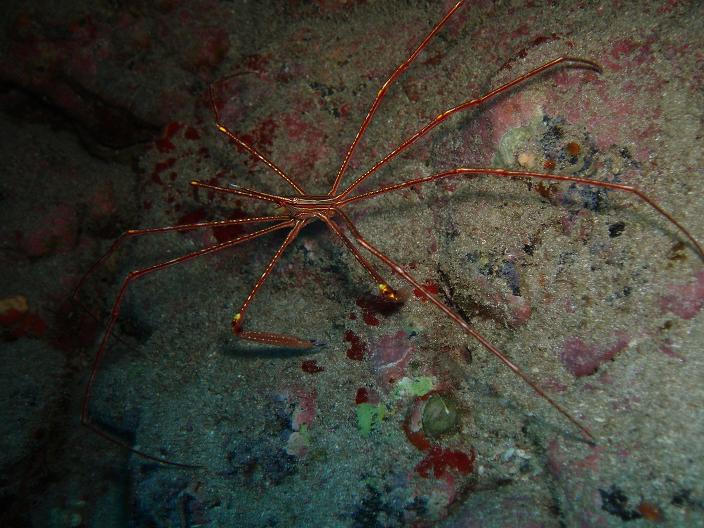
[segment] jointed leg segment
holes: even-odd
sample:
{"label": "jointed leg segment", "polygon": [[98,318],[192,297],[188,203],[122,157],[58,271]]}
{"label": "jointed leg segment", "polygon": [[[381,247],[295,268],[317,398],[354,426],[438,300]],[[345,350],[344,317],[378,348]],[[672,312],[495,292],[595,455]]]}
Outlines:
{"label": "jointed leg segment", "polygon": [[261,287],[269,276],[277,262],[279,261],[284,251],[297,236],[301,229],[305,225],[306,221],[297,221],[263,272],[247,297],[238,311],[233,317],[232,322],[232,330],[234,334],[243,339],[251,341],[289,348],[305,349],[313,346],[313,342],[290,335],[265,332],[243,330],[244,316],[250,304]]}
{"label": "jointed leg segment", "polygon": [[565,64],[577,67],[590,69],[601,73],[601,67],[593,61],[579,58],[567,57],[561,57],[542,65],[519,77],[477,98],[468,100],[443,112],[404,141],[397,147],[385,156],[359,177],[338,196],[346,197],[365,180],[385,164],[412,145],[416,141],[424,136],[455,113],[481,105],[516,86],[540,74],[545,71]]}
{"label": "jointed leg segment", "polygon": [[286,201],[286,200],[279,196],[249,189],[237,186],[231,188],[227,188],[205,183],[197,180],[190,181],[191,186],[199,188],[204,188],[212,191],[235,195],[267,202],[279,205]]}
{"label": "jointed leg segment", "polygon": [[458,9],[461,7],[464,2],[463,0],[456,3],[431,30],[406,60],[400,65],[396,69],[382,86],[379,90],[368,112],[348,150],[335,178],[334,182],[329,193],[330,196],[335,195],[341,183],[354,151],[366,130],[389,88],[417,57]]}
{"label": "jointed leg segment", "polygon": [[342,200],[340,206],[346,205],[352,202],[366,200],[390,192],[448,178],[464,175],[477,175],[481,174],[499,177],[514,178],[529,178],[552,181],[563,181],[626,192],[634,195],[647,204],[671,223],[688,239],[702,260],[704,260],[704,248],[684,226],[654,200],[637,188],[632,186],[577,177],[525,171],[517,171],[494,168],[458,168],[425,177],[418,178],[387,186]]}
{"label": "jointed leg segment", "polygon": [[294,222],[290,220],[227,241],[192,252],[152,266],[131,272],[124,280],[120,288],[111,310],[111,316],[97,352],[93,362],[92,369],[87,382],[82,405],[81,416],[81,422],[93,430],[102,437],[116,444],[120,445],[149,459],[167,464],[185,467],[196,467],[186,464],[182,464],[149,455],[135,449],[116,437],[94,425],[91,420],[88,406],[98,370],[106,350],[106,347],[120,313],[122,301],[127,290],[131,283],[141,277],[196,258],[202,256],[220,251],[251,240],[284,228],[292,226]]}
{"label": "jointed leg segment", "polygon": [[591,432],[565,409],[547,394],[538,384],[533,381],[516,365],[510,359],[483,336],[475,330],[458,314],[451,309],[431,293],[402,267],[364,239],[346,214],[340,210],[341,217],[359,244],[371,253],[392,270],[396,274],[408,283],[415,289],[419,290],[423,295],[428,300],[451,319],[469,335],[477,341],[516,374],[536,392],[548,402],[579,429],[588,440],[594,440]]}
{"label": "jointed leg segment", "polygon": [[221,122],[215,99],[212,84],[209,88],[209,93],[211,102],[212,110],[214,114],[217,129],[228,137],[239,146],[254,156],[266,165],[281,178],[285,181],[299,194],[304,194],[303,190],[295,181],[282,171],[279,167],[253,147],[241,139]]}
{"label": "jointed leg segment", "polygon": [[357,248],[340,229],[335,222],[323,215],[319,216],[328,226],[331,230],[343,243],[354,256],[360,264],[371,276],[374,280],[382,296],[389,301],[396,302],[401,302],[402,300],[399,295],[383,278],[361,253]]}
{"label": "jointed leg segment", "polygon": [[178,232],[189,231],[204,228],[213,228],[249,224],[282,221],[286,221],[290,219],[288,216],[266,216],[264,217],[255,217],[238,219],[214,221],[163,227],[132,230],[126,231],[115,240],[108,249],[88,270],[80,279],[73,291],[72,297],[76,297],[77,293],[82,287],[88,277],[107,259],[111,256],[126,239],[144,235],[177,231]]}

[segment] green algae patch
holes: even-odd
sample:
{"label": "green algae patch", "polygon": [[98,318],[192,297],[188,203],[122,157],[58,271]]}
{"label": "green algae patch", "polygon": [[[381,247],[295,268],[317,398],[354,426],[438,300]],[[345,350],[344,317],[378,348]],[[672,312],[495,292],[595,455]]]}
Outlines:
{"label": "green algae patch", "polygon": [[360,403],[356,406],[357,423],[360,433],[365,437],[369,435],[372,430],[377,430],[385,417],[390,414],[394,414],[394,409],[393,402],[408,398],[422,397],[431,391],[434,386],[434,378],[427,376],[420,376],[416,377],[405,377],[401,379],[394,385],[394,389],[391,395],[391,399],[388,409],[385,403],[370,403],[366,402]]}
{"label": "green algae patch", "polygon": [[433,389],[434,385],[434,378],[427,376],[419,376],[417,377],[404,377],[397,382],[394,388],[394,398],[397,399],[408,396],[417,397],[422,397]]}
{"label": "green algae patch", "polygon": [[300,429],[291,433],[287,442],[286,450],[287,454],[294,456],[302,457],[307,454],[311,444],[310,432],[307,424],[301,424]]}
{"label": "green algae patch", "polygon": [[368,436],[372,429],[376,429],[381,423],[386,413],[386,406],[382,403],[375,404],[369,403],[359,403],[356,408],[358,428],[363,436]]}

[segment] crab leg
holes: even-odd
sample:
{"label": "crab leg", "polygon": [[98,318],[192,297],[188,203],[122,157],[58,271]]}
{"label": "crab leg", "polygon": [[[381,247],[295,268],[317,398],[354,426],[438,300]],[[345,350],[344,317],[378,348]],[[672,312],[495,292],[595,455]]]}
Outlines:
{"label": "crab leg", "polygon": [[351,221],[344,212],[340,210],[340,216],[347,225],[357,242],[380,260],[396,274],[422,293],[426,298],[442,312],[455,322],[462,330],[473,338],[496,357],[533,389],[536,393],[547,401],[559,412],[579,429],[588,440],[594,440],[591,432],[551,397],[535,382],[530,378],[502,352],[472,327],[458,314],[447,306],[430,292],[398,264],[364,239]]}
{"label": "crab leg", "polygon": [[81,423],[87,426],[99,435],[117,445],[124,447],[137,454],[151,460],[166,464],[183,467],[198,467],[193,465],[177,463],[139,451],[115,436],[101,429],[92,422],[89,412],[89,403],[98,370],[106,350],[107,344],[120,313],[122,301],[129,285],[137,279],[144,276],[175,265],[249,241],[264,235],[292,225],[293,221],[280,223],[228,241],[211,246],[138,270],[130,272],[123,282],[113,304],[110,319],[93,362],[92,369],[87,382],[82,404],[81,417]]}
{"label": "crab leg", "polygon": [[464,0],[456,3],[445,15],[431,30],[406,60],[400,65],[396,69],[382,86],[379,90],[368,112],[346,154],[344,159],[338,171],[331,189],[328,194],[331,196],[336,194],[348,166],[353,153],[371,121],[385,95],[390,87],[397,79],[401,75],[407,70],[410,65],[435,36],[451,17],[463,4]]}
{"label": "crab leg", "polygon": [[246,188],[237,186],[233,186],[232,188],[227,188],[205,183],[198,180],[191,180],[190,185],[197,188],[203,188],[218,192],[236,195],[277,204],[278,205],[288,204],[289,200],[283,197]]}
{"label": "crab leg", "polygon": [[239,137],[222,123],[215,102],[214,94],[212,84],[209,89],[211,104],[215,119],[215,123],[218,130],[229,137],[232,141],[269,167],[274,172],[291,186],[295,190],[300,194],[304,194],[303,189],[290,177],[286,173],[270,160],[253,147]]}
{"label": "crab leg", "polygon": [[254,223],[260,223],[276,221],[284,221],[289,220],[289,216],[267,216],[265,217],[256,217],[226,220],[222,220],[162,227],[142,229],[135,229],[129,230],[120,235],[111,245],[108,249],[88,270],[80,279],[73,291],[72,297],[75,297],[84,284],[87,277],[93,273],[105,260],[111,256],[126,239],[143,235],[176,231],[180,232],[205,228],[213,228]]}
{"label": "crab leg", "polygon": [[342,232],[337,224],[324,215],[318,217],[325,222],[331,230],[343,243],[355,257],[361,266],[368,272],[375,282],[382,296],[389,301],[398,302],[402,300],[398,293],[388,285],[388,284],[361,253],[346,235]]}
{"label": "crab leg", "polygon": [[232,317],[232,330],[234,335],[246,340],[289,348],[303,349],[310,348],[315,344],[312,341],[299,338],[291,335],[254,331],[246,331],[242,329],[245,313],[253,299],[272,271],[277,262],[279,261],[284,251],[293,241],[297,236],[302,228],[307,222],[305,221],[296,221],[286,238],[276,252],[236,314]]}
{"label": "crab leg", "polygon": [[517,85],[526,81],[545,71],[562,64],[591,69],[601,73],[601,67],[595,62],[584,59],[568,57],[559,57],[534,69],[527,73],[497,88],[478,98],[467,100],[458,105],[443,112],[400,144],[347,187],[339,196],[344,198],[348,195],[367,178],[382,166],[402,152],[437,126],[454,114],[463,110],[478,106],[503,93]]}
{"label": "crab leg", "polygon": [[684,226],[654,200],[637,188],[632,186],[577,177],[525,171],[517,171],[494,168],[458,168],[425,177],[418,178],[387,186],[340,201],[340,206],[353,202],[364,200],[390,192],[430,182],[462,175],[479,174],[510,178],[529,178],[552,181],[565,181],[626,192],[634,195],[647,204],[664,217],[682,233],[690,242],[701,259],[704,260],[704,248]]}

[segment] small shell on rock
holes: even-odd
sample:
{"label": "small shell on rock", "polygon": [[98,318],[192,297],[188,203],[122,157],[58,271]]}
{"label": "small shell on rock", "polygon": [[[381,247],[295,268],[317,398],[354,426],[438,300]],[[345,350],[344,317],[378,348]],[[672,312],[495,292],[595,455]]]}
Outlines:
{"label": "small shell on rock", "polygon": [[430,437],[437,437],[452,431],[456,429],[459,420],[459,416],[457,410],[457,406],[454,400],[445,395],[438,394],[434,394],[427,399],[423,409],[422,418],[422,425],[424,433]]}

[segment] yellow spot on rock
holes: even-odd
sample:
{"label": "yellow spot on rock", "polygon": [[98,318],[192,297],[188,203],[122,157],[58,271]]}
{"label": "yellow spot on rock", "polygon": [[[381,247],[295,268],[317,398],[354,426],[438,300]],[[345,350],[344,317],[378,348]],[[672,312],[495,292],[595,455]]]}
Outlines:
{"label": "yellow spot on rock", "polygon": [[521,152],[517,158],[518,163],[521,167],[528,168],[534,168],[535,166],[536,158],[534,154],[529,152]]}
{"label": "yellow spot on rock", "polygon": [[19,312],[24,313],[28,311],[28,303],[26,297],[19,295],[9,297],[0,299],[0,314],[4,314],[12,310]]}

